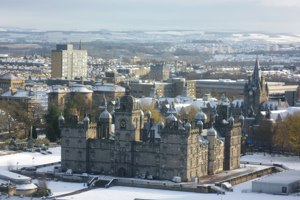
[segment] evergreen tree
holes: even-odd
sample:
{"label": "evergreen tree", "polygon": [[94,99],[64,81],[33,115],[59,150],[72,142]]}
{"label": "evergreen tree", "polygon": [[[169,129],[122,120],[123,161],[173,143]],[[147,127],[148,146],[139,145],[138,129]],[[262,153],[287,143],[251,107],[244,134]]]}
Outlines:
{"label": "evergreen tree", "polygon": [[46,131],[46,135],[48,139],[52,142],[53,142],[60,138],[60,131],[58,123],[58,119],[60,115],[60,113],[57,107],[55,106],[51,106],[50,108],[49,106],[48,112],[45,118],[46,118],[46,124],[47,126]]}

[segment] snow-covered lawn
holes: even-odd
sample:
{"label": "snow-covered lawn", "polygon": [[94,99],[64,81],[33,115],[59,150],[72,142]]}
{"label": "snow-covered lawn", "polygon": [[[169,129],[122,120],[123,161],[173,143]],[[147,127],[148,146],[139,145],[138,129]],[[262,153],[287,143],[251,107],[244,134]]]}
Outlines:
{"label": "snow-covered lawn", "polygon": [[228,192],[224,195],[212,194],[203,194],[187,192],[182,192],[162,190],[146,189],[126,187],[120,187],[118,186],[105,189],[100,188],[76,195],[72,196],[63,197],[62,199],[71,200],[78,200],[87,199],[91,200],[95,199],[108,200],[120,200],[118,199],[127,200],[132,200],[136,198],[144,199],[175,200],[197,200],[201,199],[210,200],[253,200],[257,199],[270,200],[295,200],[300,198],[299,196],[285,196],[273,195],[254,193],[244,193],[241,191],[249,188],[251,188],[251,182],[247,182],[234,187],[234,192]]}
{"label": "snow-covered lawn", "polygon": [[[132,200],[136,198],[144,199],[175,200],[197,200],[201,199],[212,200],[216,200],[220,199],[225,200],[253,200],[257,199],[272,200],[299,200],[300,196],[293,195],[285,196],[273,195],[258,193],[251,193],[251,181],[234,186],[234,192],[228,192],[224,195],[210,194],[202,194],[186,192],[182,192],[163,190],[145,189],[139,188],[123,187],[115,186],[107,189],[101,188],[95,189],[75,195],[63,197],[57,199],[76,200],[80,200],[84,199],[89,200],[97,199],[106,200]],[[38,153],[22,152],[22,153],[0,156],[0,169],[8,169],[8,167],[16,168],[18,162],[18,167],[38,165],[60,161],[60,147],[50,149],[52,154],[45,155]],[[271,155],[261,153],[259,154],[242,156],[241,161],[268,163],[270,164],[274,163],[283,164],[292,169],[296,169],[300,170],[300,158],[291,156],[287,157],[280,155],[271,156]],[[84,185],[81,183],[73,183],[49,181],[48,186],[52,191],[54,195],[66,194],[78,190],[83,189]],[[20,199],[17,197],[12,197],[8,199]],[[45,172],[46,171],[52,168],[44,168]],[[21,198],[24,200],[27,198]]]}
{"label": "snow-covered lawn", "polygon": [[61,159],[60,150],[61,150],[60,146],[55,148],[51,148],[48,150],[52,152],[52,154],[50,154],[44,155],[38,152],[24,152],[13,154],[0,156],[0,168],[3,169],[9,169],[7,168],[13,169],[25,167],[36,165],[49,164],[47,163],[59,162]]}

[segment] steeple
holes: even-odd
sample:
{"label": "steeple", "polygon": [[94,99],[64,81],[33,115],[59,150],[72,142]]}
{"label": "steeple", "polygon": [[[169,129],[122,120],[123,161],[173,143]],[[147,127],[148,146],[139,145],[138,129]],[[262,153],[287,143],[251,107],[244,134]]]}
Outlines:
{"label": "steeple", "polygon": [[258,57],[257,56],[254,69],[252,77],[253,83],[254,84],[257,86],[261,85],[260,84],[261,77],[260,68]]}
{"label": "steeple", "polygon": [[79,46],[79,50],[82,50],[82,43],[80,39]]}

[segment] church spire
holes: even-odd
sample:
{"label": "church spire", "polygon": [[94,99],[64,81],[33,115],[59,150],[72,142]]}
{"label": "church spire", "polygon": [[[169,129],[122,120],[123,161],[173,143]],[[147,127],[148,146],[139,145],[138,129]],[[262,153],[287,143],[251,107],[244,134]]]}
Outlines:
{"label": "church spire", "polygon": [[261,75],[260,71],[260,67],[258,58],[257,56],[254,69],[253,74],[253,78],[252,76],[253,83],[258,84],[260,83]]}
{"label": "church spire", "polygon": [[82,44],[81,39],[79,45],[79,50],[82,50]]}

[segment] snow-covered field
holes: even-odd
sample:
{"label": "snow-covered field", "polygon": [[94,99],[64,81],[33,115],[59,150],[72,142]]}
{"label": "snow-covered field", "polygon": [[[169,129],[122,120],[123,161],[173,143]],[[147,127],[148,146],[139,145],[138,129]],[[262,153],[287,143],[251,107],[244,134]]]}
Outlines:
{"label": "snow-covered field", "polygon": [[[234,192],[228,192],[224,195],[212,194],[202,194],[186,192],[180,192],[164,190],[144,189],[140,188],[122,187],[117,186],[106,189],[100,188],[95,189],[75,195],[58,198],[58,199],[73,200],[80,200],[84,199],[89,200],[97,199],[106,200],[132,200],[136,198],[142,199],[177,200],[195,200],[197,199],[216,200],[220,199],[225,200],[252,200],[256,199],[273,200],[299,200],[300,196],[294,195],[285,196],[264,194],[260,193],[251,193],[251,181],[249,181],[236,186],[234,186]],[[60,147],[49,149],[53,154],[44,155],[37,153],[33,153],[27,152],[2,156],[0,156],[0,169],[8,169],[8,167],[16,168],[18,162],[18,167],[37,165],[61,161],[60,160]],[[267,163],[271,164],[274,163],[283,164],[287,167],[300,170],[300,157],[287,157],[279,155],[274,156],[261,154],[255,154],[253,155],[247,155],[240,158],[243,161]],[[54,195],[66,194],[78,190],[83,189],[84,185],[81,183],[72,183],[49,181],[48,186],[52,191]],[[20,199],[17,197],[11,197],[7,199]],[[24,199],[31,199],[29,198],[21,198]]]}

